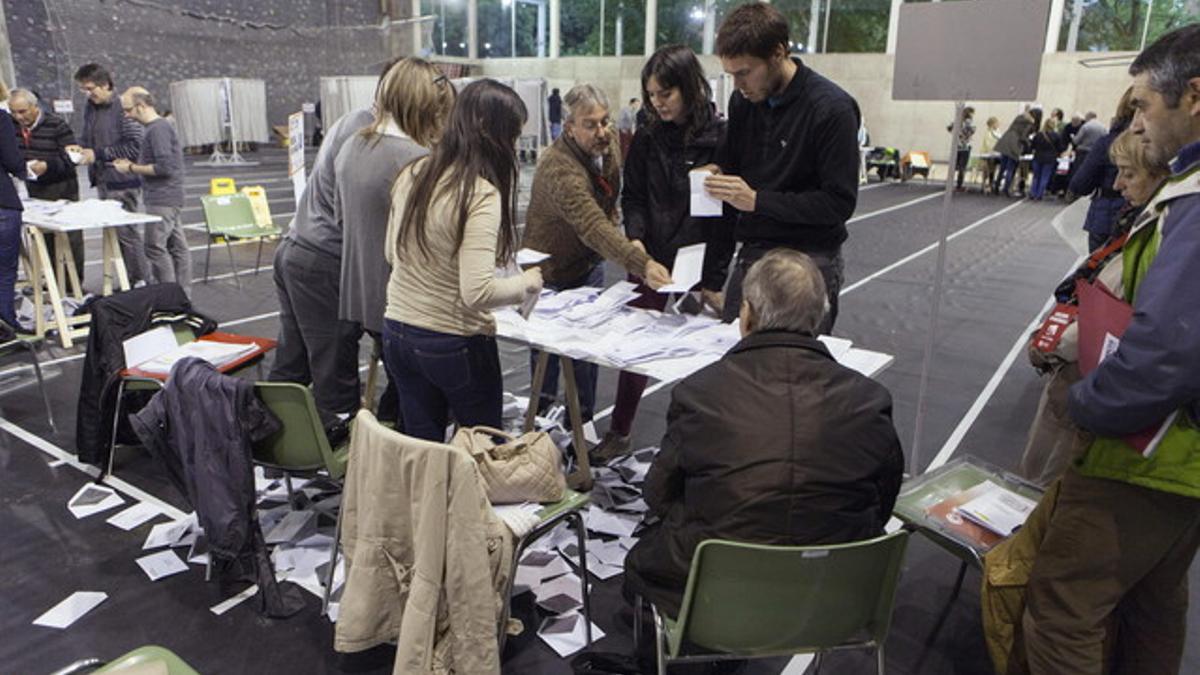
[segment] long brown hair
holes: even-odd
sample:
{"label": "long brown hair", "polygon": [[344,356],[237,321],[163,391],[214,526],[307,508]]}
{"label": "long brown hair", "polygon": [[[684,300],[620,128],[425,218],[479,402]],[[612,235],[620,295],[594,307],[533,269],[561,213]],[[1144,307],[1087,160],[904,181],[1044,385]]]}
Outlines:
{"label": "long brown hair", "polygon": [[516,194],[519,174],[515,144],[527,117],[526,107],[518,95],[510,88],[493,80],[485,79],[468,84],[458,97],[440,142],[434,147],[427,160],[403,170],[413,172],[413,184],[400,222],[396,246],[397,258],[404,259],[403,250],[413,243],[423,259],[429,260],[427,229],[429,208],[435,198],[446,192],[454,196],[457,216],[456,247],[461,246],[478,179],[483,178],[498,190],[502,207],[496,263],[503,264],[514,255],[517,247],[516,212]]}

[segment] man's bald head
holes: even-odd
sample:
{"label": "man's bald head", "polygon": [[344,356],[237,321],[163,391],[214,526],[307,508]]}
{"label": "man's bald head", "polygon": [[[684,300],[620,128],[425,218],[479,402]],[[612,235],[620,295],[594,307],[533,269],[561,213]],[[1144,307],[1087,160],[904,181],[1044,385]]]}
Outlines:
{"label": "man's bald head", "polygon": [[119,96],[125,115],[146,125],[158,117],[153,96],[144,87],[136,86],[130,86]]}

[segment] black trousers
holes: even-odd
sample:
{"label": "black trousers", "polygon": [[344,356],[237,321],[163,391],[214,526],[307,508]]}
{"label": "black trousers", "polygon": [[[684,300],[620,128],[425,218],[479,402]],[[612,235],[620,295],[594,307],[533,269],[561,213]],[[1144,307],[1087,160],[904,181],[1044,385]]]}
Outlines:
{"label": "black trousers", "polygon": [[340,279],[340,260],[286,238],[278,247],[274,260],[274,278],[280,306],[280,334],[269,380],[313,384],[316,406],[329,413],[352,413],[359,407],[360,395],[358,356],[361,329],[358,324],[337,319]]}
{"label": "black trousers", "polygon": [[[742,285],[746,274],[752,265],[773,249],[784,247],[775,243],[752,242],[744,242],[739,251],[726,288],[722,317],[724,321],[729,322],[737,319],[743,296]],[[819,269],[823,277],[829,302],[829,310],[818,330],[818,334],[831,334],[838,312],[838,300],[843,281],[844,265],[840,248],[825,251],[809,250],[801,251],[810,257]]]}

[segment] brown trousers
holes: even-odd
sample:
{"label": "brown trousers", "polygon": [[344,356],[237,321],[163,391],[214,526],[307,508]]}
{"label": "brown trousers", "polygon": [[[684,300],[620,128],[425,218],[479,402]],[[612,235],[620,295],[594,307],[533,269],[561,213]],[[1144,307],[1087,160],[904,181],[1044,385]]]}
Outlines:
{"label": "brown trousers", "polygon": [[[1118,481],[1085,477],[1072,468],[1064,475],[1056,508],[1034,564],[1027,591],[1023,630],[1031,673],[1060,675],[1103,673],[1109,664],[1112,673],[1173,674],[1179,670],[1186,634],[1188,596],[1187,573],[1200,541],[1200,500],[1145,488]],[[1105,663],[1103,646],[1108,618],[1115,613],[1116,635],[1111,664]]]}

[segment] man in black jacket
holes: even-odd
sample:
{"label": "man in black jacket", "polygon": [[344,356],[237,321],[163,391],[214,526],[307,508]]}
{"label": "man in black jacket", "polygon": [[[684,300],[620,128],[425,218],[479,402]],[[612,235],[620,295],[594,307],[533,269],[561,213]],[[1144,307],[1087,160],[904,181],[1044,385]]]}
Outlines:
{"label": "man in black jacket", "polygon": [[[144,131],[136,120],[126,117],[119,98],[115,93],[115,84],[111,75],[104,67],[90,62],[80,67],[75,74],[75,80],[88,100],[84,112],[84,128],[81,135],[82,147],[77,149],[82,156],[82,163],[89,165],[89,178],[100,198],[119,201],[126,211],[136,212],[140,196],[141,181],[139,176],[117,172],[112,163],[117,159],[138,160]],[[141,227],[137,225],[128,225],[117,228],[120,247],[130,283],[135,285],[149,280]]]}
{"label": "man in black jacket", "polygon": [[[37,199],[79,201],[79,189],[75,164],[70,160],[66,148],[76,144],[74,134],[67,122],[55,113],[41,110],[36,94],[26,89],[13,89],[9,98],[10,111],[17,124],[17,142],[30,163],[29,171],[38,178],[25,181],[30,196]],[[84,277],[84,244],[82,231],[72,231],[68,236],[77,274],[82,283]],[[55,237],[46,240],[52,261],[56,258]]]}
{"label": "man in black jacket", "polygon": [[706,179],[706,190],[738,211],[736,228],[727,234],[743,243],[724,298],[724,319],[732,322],[740,309],[742,279],[750,266],[772,248],[782,246],[806,252],[821,269],[831,308],[817,331],[828,334],[836,318],[843,273],[841,246],[848,234],[845,225],[856,207],[860,158],[857,137],[861,117],[856,101],[836,84],[806,67],[798,58],[789,58],[788,20],[769,3],[750,3],[737,8],[723,20],[715,44],[725,72],[733,76],[736,90],[729,101],[727,134],[716,159],[719,174]]}
{"label": "man in black jacket", "polygon": [[658,519],[627,555],[625,573],[626,595],[638,594],[677,617],[694,550],[706,538],[779,545],[836,544],[879,536],[891,513],[902,479],[904,459],[891,416],[891,396],[884,386],[837,363],[814,334],[827,309],[821,272],[807,255],[781,247],[766,254],[746,274],[740,316],[742,339],[724,358],[681,381],[673,390],[666,433],[646,479],[643,495],[651,516]]}

